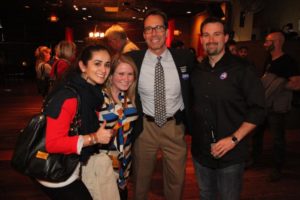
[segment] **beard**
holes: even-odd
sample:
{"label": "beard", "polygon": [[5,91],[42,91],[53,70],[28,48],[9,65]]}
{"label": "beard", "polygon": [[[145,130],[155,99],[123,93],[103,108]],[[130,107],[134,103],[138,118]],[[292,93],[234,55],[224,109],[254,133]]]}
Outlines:
{"label": "beard", "polygon": [[[208,43],[205,45],[205,49],[207,53],[208,56],[212,56],[217,55],[221,52],[218,47],[218,43],[210,43],[212,42]],[[212,45],[213,45],[213,48],[209,47]]]}
{"label": "beard", "polygon": [[272,44],[270,46],[266,47],[266,49],[268,52],[272,52],[275,48],[273,41]]}

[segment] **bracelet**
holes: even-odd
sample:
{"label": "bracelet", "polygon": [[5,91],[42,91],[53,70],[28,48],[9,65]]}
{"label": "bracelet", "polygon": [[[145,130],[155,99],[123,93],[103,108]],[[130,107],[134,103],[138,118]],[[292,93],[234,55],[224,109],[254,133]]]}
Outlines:
{"label": "bracelet", "polygon": [[97,138],[95,134],[90,134],[92,138],[92,143],[94,144],[98,143],[97,140]]}
{"label": "bracelet", "polygon": [[92,138],[90,134],[86,135],[88,136],[88,144],[91,145],[92,143]]}
{"label": "bracelet", "polygon": [[99,143],[98,140],[97,134],[95,132],[93,135],[95,139],[95,143]]}

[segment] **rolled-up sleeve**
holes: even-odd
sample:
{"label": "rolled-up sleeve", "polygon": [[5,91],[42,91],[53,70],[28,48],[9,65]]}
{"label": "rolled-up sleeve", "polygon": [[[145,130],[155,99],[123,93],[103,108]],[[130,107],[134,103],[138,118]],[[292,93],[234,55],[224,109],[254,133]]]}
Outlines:
{"label": "rolled-up sleeve", "polygon": [[245,122],[248,122],[256,125],[261,124],[264,120],[266,115],[265,102],[265,98],[264,89],[260,79],[257,76],[249,67],[245,72],[245,73],[242,79],[242,87],[244,95],[246,98],[246,102],[248,107],[247,112],[245,118]]}

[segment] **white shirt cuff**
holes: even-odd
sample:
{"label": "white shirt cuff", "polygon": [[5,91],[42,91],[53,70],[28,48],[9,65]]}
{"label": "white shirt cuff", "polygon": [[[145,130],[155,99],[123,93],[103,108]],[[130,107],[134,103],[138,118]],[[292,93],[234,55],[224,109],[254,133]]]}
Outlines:
{"label": "white shirt cuff", "polygon": [[79,136],[77,144],[77,154],[81,154],[81,151],[83,147],[84,141],[84,139],[82,135],[79,135]]}

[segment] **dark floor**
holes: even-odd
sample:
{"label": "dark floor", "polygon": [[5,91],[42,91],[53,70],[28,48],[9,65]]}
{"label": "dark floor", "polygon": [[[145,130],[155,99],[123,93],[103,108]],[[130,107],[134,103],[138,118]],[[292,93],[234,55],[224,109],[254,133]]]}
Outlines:
{"label": "dark floor", "polygon": [[[34,83],[30,81],[15,80],[17,81],[0,85],[0,93],[1,97],[0,102],[0,177],[0,200],[7,200],[5,199],[14,200],[21,199],[40,200],[47,199],[41,191],[28,178],[17,173],[11,168],[9,162],[16,139],[18,131],[24,126],[29,118],[34,114],[39,111],[42,99],[36,93],[36,89]],[[245,171],[243,191],[241,197],[242,200],[300,200],[300,129],[296,129],[300,124],[291,123],[294,128],[287,130],[287,163],[284,172],[284,177],[281,181],[274,183],[270,183],[266,181],[270,169],[271,157],[271,148],[270,135],[267,131],[265,138],[265,148],[260,167],[255,169],[249,169]],[[194,170],[192,164],[190,153],[189,153],[186,171],[186,177],[183,200],[192,200],[199,199],[199,192],[194,176]],[[161,156],[158,156],[157,168],[153,176],[151,191],[149,195],[149,199],[154,200],[159,200],[163,199],[162,188],[162,176],[160,172],[162,167]],[[130,184],[129,198],[132,196],[132,188]],[[187,137],[187,141],[190,146],[190,137]],[[295,120],[300,122],[299,118]]]}

